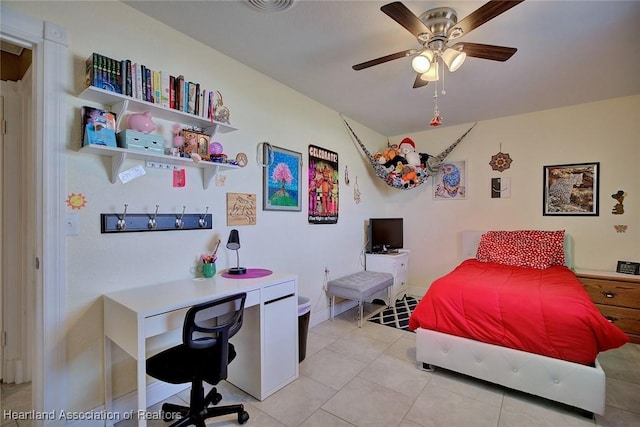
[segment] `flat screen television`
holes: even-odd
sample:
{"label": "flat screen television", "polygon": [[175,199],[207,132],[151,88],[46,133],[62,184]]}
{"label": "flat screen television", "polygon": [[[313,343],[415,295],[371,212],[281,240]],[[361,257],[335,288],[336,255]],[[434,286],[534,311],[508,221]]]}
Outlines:
{"label": "flat screen television", "polygon": [[394,253],[403,248],[403,218],[369,218],[369,231],[368,240],[369,238],[368,252],[373,253]]}

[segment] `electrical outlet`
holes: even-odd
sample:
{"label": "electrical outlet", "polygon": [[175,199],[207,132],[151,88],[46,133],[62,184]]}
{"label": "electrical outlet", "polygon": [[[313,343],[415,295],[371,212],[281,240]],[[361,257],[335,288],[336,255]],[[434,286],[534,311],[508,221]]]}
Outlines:
{"label": "electrical outlet", "polygon": [[78,214],[76,213],[67,213],[66,216],[66,225],[65,223],[66,231],[66,235],[69,236],[76,236],[79,234],[78,227]]}

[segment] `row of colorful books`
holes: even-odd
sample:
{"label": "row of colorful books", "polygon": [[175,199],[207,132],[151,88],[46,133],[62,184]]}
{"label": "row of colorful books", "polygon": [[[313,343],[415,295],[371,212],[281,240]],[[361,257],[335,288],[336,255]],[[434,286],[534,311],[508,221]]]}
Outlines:
{"label": "row of colorful books", "polygon": [[96,87],[142,100],[209,119],[215,119],[216,106],[222,95],[217,91],[204,89],[199,84],[185,80],[183,75],[175,76],[163,71],[157,71],[138,63],[133,63],[130,59],[116,60],[94,52],[86,61],[86,85]]}

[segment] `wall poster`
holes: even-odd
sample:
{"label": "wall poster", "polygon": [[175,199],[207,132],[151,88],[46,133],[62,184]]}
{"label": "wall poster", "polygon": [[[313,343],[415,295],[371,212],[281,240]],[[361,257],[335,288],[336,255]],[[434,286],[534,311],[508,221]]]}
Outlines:
{"label": "wall poster", "polygon": [[308,187],[309,196],[308,201],[308,222],[311,224],[336,224],[338,220],[339,181],[338,162],[338,154],[334,152],[313,145],[309,145],[309,156]]}

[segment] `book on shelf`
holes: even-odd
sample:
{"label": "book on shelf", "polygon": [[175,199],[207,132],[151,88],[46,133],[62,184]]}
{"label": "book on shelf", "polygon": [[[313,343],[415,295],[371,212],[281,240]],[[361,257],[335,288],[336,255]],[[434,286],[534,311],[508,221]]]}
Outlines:
{"label": "book on shelf", "polygon": [[175,76],[171,75],[169,77],[169,108],[174,109],[176,109],[175,100],[175,80],[176,80]]}
{"label": "book on shelf", "polygon": [[186,112],[190,114],[195,114],[196,100],[197,99],[196,94],[196,84],[192,82],[188,82],[187,105],[187,110]]}
{"label": "book on shelf", "polygon": [[87,58],[85,62],[85,80],[86,86],[93,86],[102,89],[114,92],[121,93],[118,88],[114,83],[115,78],[112,75],[112,68],[111,64],[113,60],[103,55],[96,53],[92,53],[92,55]]}
{"label": "book on shelf", "polygon": [[116,138],[115,134],[116,128],[116,114],[109,111],[87,106],[81,107],[82,123],[82,146],[92,144],[112,147],[116,147]]}
{"label": "book on shelf", "polygon": [[137,99],[143,99],[142,80],[141,64],[137,63],[132,64],[133,72],[133,87],[134,85],[133,97]]}
{"label": "book on shelf", "polygon": [[160,71],[160,104],[162,107],[169,108],[170,88],[170,74],[165,71]]}
{"label": "book on shelf", "polygon": [[[201,83],[186,81],[183,75],[174,76],[165,71],[156,71],[140,63],[134,62],[128,59],[118,60],[93,52],[85,61],[85,75],[86,85],[121,94],[140,100],[159,105],[165,108],[173,109],[207,119],[214,118],[216,102],[216,91],[202,88]],[[83,141],[86,129],[83,128]]]}
{"label": "book on shelf", "polygon": [[122,89],[122,94],[129,96],[133,96],[132,85],[132,78],[131,61],[127,59],[121,61],[120,65],[121,65]]}
{"label": "book on shelf", "polygon": [[117,93],[124,94],[123,77],[121,71],[122,65],[121,67],[121,62],[111,58],[110,65],[111,69],[110,70],[114,84],[115,84]]}
{"label": "book on shelf", "polygon": [[144,82],[145,86],[145,101],[152,103],[154,103],[153,97],[152,80],[152,70],[146,67],[145,68]]}
{"label": "book on shelf", "polygon": [[161,79],[161,75],[159,71],[152,70],[152,83],[153,99],[153,103],[156,104],[161,104],[161,94],[162,90]]}
{"label": "book on shelf", "polygon": [[200,93],[201,89],[199,83],[195,83],[195,98],[194,103],[195,105],[194,110],[192,114],[197,115],[199,115],[200,109],[200,105],[201,97]]}
{"label": "book on shelf", "polygon": [[183,111],[184,107],[184,89],[185,83],[183,75],[179,75],[176,79],[175,84],[175,90],[176,94],[175,107],[176,110]]}

